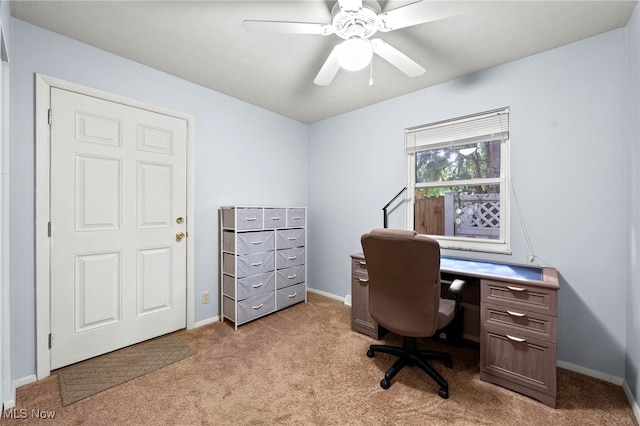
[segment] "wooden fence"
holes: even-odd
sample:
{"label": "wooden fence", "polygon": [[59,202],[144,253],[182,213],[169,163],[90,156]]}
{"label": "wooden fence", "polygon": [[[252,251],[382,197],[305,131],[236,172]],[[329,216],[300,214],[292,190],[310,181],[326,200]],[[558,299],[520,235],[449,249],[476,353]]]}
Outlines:
{"label": "wooden fence", "polygon": [[500,209],[499,194],[456,194],[448,191],[444,196],[421,198],[416,197],[414,208],[414,229],[421,234],[453,236],[472,238],[498,239],[500,230]]}

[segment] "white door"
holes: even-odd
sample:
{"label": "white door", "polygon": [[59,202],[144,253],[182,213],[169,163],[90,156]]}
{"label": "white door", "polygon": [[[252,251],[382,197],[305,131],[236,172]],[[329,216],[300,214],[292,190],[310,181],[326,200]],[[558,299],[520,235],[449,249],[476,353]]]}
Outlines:
{"label": "white door", "polygon": [[177,234],[186,232],[186,154],[187,124],[185,120],[61,89],[51,88],[51,203],[50,207],[51,229],[50,245],[51,279],[51,369],[57,368],[186,327],[186,242]]}

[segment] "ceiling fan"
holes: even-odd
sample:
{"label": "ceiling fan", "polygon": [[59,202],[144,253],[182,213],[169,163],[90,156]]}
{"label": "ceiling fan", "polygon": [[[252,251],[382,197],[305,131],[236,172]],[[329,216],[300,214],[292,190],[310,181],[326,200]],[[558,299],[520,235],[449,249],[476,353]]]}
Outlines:
{"label": "ceiling fan", "polygon": [[384,13],[376,0],[338,0],[333,7],[331,13],[331,23],[324,24],[316,23],[251,20],[245,20],[242,24],[247,31],[258,32],[324,35],[335,34],[344,40],[333,48],[314,80],[317,85],[329,85],[340,69],[355,71],[362,69],[369,65],[374,53],[388,62],[410,77],[416,77],[425,73],[425,68],[380,38],[369,39],[377,32],[387,32],[444,18],[457,14],[452,10],[434,12],[425,1],[418,1]]}

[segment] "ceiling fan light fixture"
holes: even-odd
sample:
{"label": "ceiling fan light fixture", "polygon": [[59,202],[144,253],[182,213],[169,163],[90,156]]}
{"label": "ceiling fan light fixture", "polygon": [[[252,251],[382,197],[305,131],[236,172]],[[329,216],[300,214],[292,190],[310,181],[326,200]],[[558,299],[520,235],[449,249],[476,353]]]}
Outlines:
{"label": "ceiling fan light fixture", "polygon": [[371,44],[368,40],[358,37],[353,37],[343,42],[338,46],[337,55],[338,62],[341,68],[350,71],[357,71],[363,69],[371,62],[373,51]]}

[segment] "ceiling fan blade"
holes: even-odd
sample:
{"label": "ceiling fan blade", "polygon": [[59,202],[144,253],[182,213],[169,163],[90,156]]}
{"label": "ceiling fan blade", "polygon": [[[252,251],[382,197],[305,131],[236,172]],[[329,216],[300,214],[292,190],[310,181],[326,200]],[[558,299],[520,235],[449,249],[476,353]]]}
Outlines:
{"label": "ceiling fan blade", "polygon": [[416,77],[422,75],[426,70],[420,65],[398,50],[381,39],[372,39],[371,44],[374,52],[378,55],[410,77]]}
{"label": "ceiling fan blade", "polygon": [[329,85],[332,81],[336,75],[340,68],[337,57],[337,46],[333,48],[333,49],[318,73],[313,82],[318,85]]}
{"label": "ceiling fan blade", "polygon": [[340,8],[347,11],[357,11],[362,8],[362,0],[338,0],[339,5],[340,3]]}
{"label": "ceiling fan blade", "polygon": [[380,31],[389,31],[443,19],[468,13],[479,7],[471,2],[447,1],[435,1],[421,0],[396,9],[391,10],[383,13],[378,16]]}
{"label": "ceiling fan blade", "polygon": [[328,24],[307,23],[297,22],[264,21],[258,20],[245,20],[241,25],[248,31],[253,32],[276,33],[299,34],[327,35],[332,33],[332,26]]}

